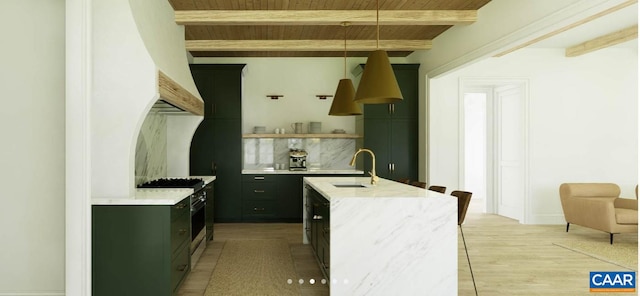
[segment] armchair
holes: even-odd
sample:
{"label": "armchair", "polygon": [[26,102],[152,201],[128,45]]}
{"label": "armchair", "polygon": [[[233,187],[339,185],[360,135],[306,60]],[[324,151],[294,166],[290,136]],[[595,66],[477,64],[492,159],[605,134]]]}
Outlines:
{"label": "armchair", "polygon": [[618,185],[611,183],[562,183],[559,189],[560,197],[565,219],[567,223],[566,230],[568,232],[570,223],[610,233],[610,244],[613,244],[613,234],[622,233],[638,232],[638,199],[633,199],[619,198],[620,190]]}

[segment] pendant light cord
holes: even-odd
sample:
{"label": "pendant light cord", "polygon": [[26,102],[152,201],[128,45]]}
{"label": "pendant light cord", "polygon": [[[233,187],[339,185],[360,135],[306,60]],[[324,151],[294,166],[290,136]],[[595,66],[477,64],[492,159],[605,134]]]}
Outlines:
{"label": "pendant light cord", "polygon": [[344,33],[344,77],[346,80],[347,76],[347,64],[346,66],[347,60],[347,29],[348,23],[345,23],[344,28],[345,26]]}
{"label": "pendant light cord", "polygon": [[379,28],[379,0],[376,0],[376,29],[377,33],[376,38],[376,49],[379,49],[379,41],[380,37]]}

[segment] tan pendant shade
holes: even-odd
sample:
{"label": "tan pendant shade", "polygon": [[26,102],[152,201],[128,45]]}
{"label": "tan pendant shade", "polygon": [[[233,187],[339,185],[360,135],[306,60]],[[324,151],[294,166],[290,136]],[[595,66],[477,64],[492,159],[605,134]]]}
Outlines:
{"label": "tan pendant shade", "polygon": [[334,96],[332,104],[330,108],[329,115],[340,116],[361,115],[362,113],[360,106],[354,101],[355,95],[355,90],[351,79],[346,79],[347,71],[346,72],[347,56],[347,27],[351,24],[348,22],[343,22],[341,26],[345,27],[344,34],[344,76],[345,78],[340,80]]}
{"label": "tan pendant shade", "polygon": [[396,102],[403,99],[401,92],[387,54],[384,50],[377,50],[369,54],[355,97],[355,102],[365,104],[379,104]]}
{"label": "tan pendant shade", "polygon": [[379,49],[380,30],[379,27],[379,0],[376,0],[376,50],[369,54],[355,97],[355,102],[363,104],[379,104],[392,103],[403,99],[387,54],[384,50]]}
{"label": "tan pendant shade", "polygon": [[361,108],[359,106],[354,100],[355,93],[355,89],[351,80],[351,79],[340,79],[329,113],[329,115],[341,116],[360,115],[362,114]]}

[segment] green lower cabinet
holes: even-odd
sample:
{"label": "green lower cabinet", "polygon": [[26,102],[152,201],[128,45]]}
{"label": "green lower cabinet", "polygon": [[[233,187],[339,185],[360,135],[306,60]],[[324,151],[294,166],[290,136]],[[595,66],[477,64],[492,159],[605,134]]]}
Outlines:
{"label": "green lower cabinet", "polygon": [[[272,222],[301,223],[303,218],[303,177],[319,177],[328,176],[335,177],[336,175],[275,174],[253,175],[246,174],[242,176],[242,202],[243,206],[242,217],[243,222]],[[359,177],[363,174],[355,174],[353,175],[339,175],[346,177]]]}
{"label": "green lower cabinet", "polygon": [[302,222],[303,192],[303,175],[278,175],[278,188],[279,192],[278,205],[280,218],[285,222],[289,222],[298,223]]}
{"label": "green lower cabinet", "polygon": [[307,214],[311,216],[307,223],[310,224],[310,231],[308,237],[310,237],[310,243],[318,263],[326,279],[330,279],[330,203],[325,198],[312,188],[308,187],[307,190],[307,203],[310,207],[310,211]]}
{"label": "green lower cabinet", "polygon": [[214,212],[215,214],[214,200],[215,192],[214,183],[212,182],[208,184],[204,188],[206,195],[205,220],[205,226],[206,240],[209,241],[213,240]]}
{"label": "green lower cabinet", "polygon": [[190,270],[190,226],[189,197],[174,205],[93,205],[92,210],[92,296],[158,295],[176,295],[179,287]]}

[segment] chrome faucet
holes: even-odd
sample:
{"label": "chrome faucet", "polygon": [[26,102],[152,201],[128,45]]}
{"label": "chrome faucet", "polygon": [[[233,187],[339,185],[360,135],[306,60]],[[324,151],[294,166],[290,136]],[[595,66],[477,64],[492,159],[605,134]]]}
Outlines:
{"label": "chrome faucet", "polygon": [[361,148],[354,154],[350,163],[350,166],[355,166],[355,163],[357,155],[361,152],[367,152],[371,154],[372,158],[372,167],[371,171],[368,172],[371,176],[371,183],[372,185],[376,185],[379,179],[376,175],[375,170],[375,154],[370,150],[365,148]]}

